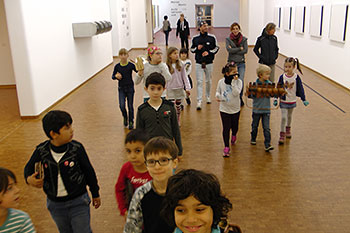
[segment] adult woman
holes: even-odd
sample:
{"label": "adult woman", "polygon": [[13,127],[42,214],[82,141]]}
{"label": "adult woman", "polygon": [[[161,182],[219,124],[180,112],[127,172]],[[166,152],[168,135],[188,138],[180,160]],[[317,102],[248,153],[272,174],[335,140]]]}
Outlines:
{"label": "adult woman", "polygon": [[[239,79],[243,80],[242,81],[243,87],[244,85],[245,63],[245,59],[244,55],[247,53],[248,47],[247,42],[247,38],[242,35],[240,31],[241,29],[239,24],[235,22],[230,26],[230,31],[231,31],[230,35],[226,39],[226,48],[228,52],[228,62],[234,62],[237,66],[239,75]],[[244,104],[242,100],[243,88],[240,94],[241,100],[241,106],[245,105]]]}

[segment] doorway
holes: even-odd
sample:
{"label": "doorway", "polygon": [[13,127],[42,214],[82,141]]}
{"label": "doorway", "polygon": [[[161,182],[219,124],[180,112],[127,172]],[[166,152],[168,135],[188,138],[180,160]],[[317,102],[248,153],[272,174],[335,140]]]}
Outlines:
{"label": "doorway", "polygon": [[198,29],[200,21],[204,21],[207,22],[207,23],[210,28],[213,24],[213,6],[212,4],[208,5],[197,5],[196,3],[195,8],[195,16],[196,26]]}

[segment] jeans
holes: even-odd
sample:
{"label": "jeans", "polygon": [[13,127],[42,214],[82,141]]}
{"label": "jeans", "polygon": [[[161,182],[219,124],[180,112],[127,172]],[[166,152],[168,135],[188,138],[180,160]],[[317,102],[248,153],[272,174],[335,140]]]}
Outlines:
{"label": "jeans", "polygon": [[47,198],[47,207],[50,213],[58,228],[60,233],[91,233],[92,231],[90,225],[90,209],[89,204],[90,206],[91,201],[87,193],[86,193],[74,199],[62,202],[58,202],[52,201]]}
{"label": "jeans", "polygon": [[239,78],[242,82],[242,89],[240,93],[240,98],[242,99],[243,92],[244,88],[244,81],[245,67],[245,63],[238,63],[237,68],[238,68]]}
{"label": "jeans", "polygon": [[165,36],[166,46],[168,46],[168,45],[169,31],[165,31],[164,34],[165,32]]}
{"label": "jeans", "polygon": [[118,87],[119,97],[119,106],[121,111],[124,118],[125,119],[127,119],[128,117],[125,105],[126,99],[128,104],[129,117],[129,122],[134,122],[134,110],[133,106],[134,94],[135,93],[134,88],[133,86],[130,86],[126,87]]}
{"label": "jeans", "polygon": [[223,128],[223,132],[222,133],[225,147],[229,147],[230,131],[232,131],[232,136],[236,136],[237,132],[238,132],[239,120],[240,112],[232,114],[224,113],[225,112],[220,112]]}
{"label": "jeans", "polygon": [[206,80],[206,97],[209,98],[210,96],[211,82],[212,82],[211,78],[211,74],[213,70],[213,64],[207,64],[205,69],[203,69],[201,64],[196,63],[195,68],[196,66],[196,70],[197,88],[197,101],[200,102],[202,101],[203,89],[203,72],[204,72]]}
{"label": "jeans", "polygon": [[253,120],[252,122],[251,141],[256,141],[257,133],[258,133],[258,129],[260,118],[262,119],[262,123],[264,135],[265,140],[264,141],[265,147],[269,147],[270,145],[271,140],[270,125],[269,127],[270,121],[270,113],[253,113],[252,116]]}

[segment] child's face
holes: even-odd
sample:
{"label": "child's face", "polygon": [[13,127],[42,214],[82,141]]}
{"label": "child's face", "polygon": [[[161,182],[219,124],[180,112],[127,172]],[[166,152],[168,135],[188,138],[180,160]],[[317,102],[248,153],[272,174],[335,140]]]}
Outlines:
{"label": "child's face", "polygon": [[266,72],[261,73],[259,77],[261,78],[259,79],[262,79],[264,81],[269,80],[270,76],[270,72],[268,71],[264,71]]}
{"label": "child's face", "polygon": [[74,131],[71,124],[68,124],[64,126],[59,130],[59,133],[54,133],[56,132],[51,131],[51,136],[54,141],[56,146],[64,145],[65,144],[71,141],[73,137],[73,133]]}
{"label": "child's face", "polygon": [[132,165],[137,167],[141,167],[145,165],[144,162],[144,154],[143,156],[144,143],[139,141],[133,141],[125,144],[125,148],[127,156],[128,161],[131,162]]}
{"label": "child's face", "polygon": [[153,64],[158,64],[162,62],[162,52],[159,50],[155,51],[152,55],[150,55],[152,65]]}
{"label": "child's face", "polygon": [[213,221],[213,211],[211,206],[205,205],[198,200],[194,196],[190,196],[185,199],[179,201],[177,206],[174,211],[175,222],[177,227],[184,233],[196,232],[197,233],[211,233]]}
{"label": "child's face", "polygon": [[169,56],[169,57],[172,62],[176,62],[179,58],[179,55],[177,50],[173,51]]}
{"label": "child's face", "polygon": [[127,54],[121,54],[120,56],[119,54],[120,60],[122,63],[126,63],[128,59],[129,55]]}
{"label": "child's face", "polygon": [[287,62],[284,64],[284,69],[285,73],[290,74],[292,74],[294,69],[293,63]]}
{"label": "child's face", "polygon": [[226,73],[227,76],[234,75],[238,73],[238,71],[237,67],[233,67],[235,68],[230,69],[230,72]]}
{"label": "child's face", "polygon": [[[160,161],[159,162],[155,162],[155,166],[150,166],[152,165],[147,164],[147,169],[154,182],[158,182],[160,183],[167,182],[167,181],[173,174],[173,170],[176,169],[178,161],[177,159],[172,159],[171,155],[169,153],[161,152],[156,154],[152,153],[147,155],[146,162],[156,161]],[[160,164],[160,163],[166,163],[161,165]]]}
{"label": "child's face", "polygon": [[187,58],[187,54],[185,53],[180,53],[180,59],[182,60],[186,60]]}
{"label": "child's face", "polygon": [[148,85],[148,87],[145,87],[146,92],[149,94],[151,100],[158,100],[160,99],[163,92],[165,88],[160,84],[152,84]]}
{"label": "child's face", "polygon": [[18,207],[19,203],[19,189],[18,189],[16,184],[12,178],[8,177],[9,184],[6,190],[0,193],[0,208],[4,208],[6,209],[10,208],[14,208]]}

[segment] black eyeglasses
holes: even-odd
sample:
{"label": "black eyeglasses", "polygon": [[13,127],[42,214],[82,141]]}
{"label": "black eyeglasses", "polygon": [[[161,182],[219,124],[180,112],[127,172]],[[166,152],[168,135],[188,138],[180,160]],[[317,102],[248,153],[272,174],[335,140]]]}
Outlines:
{"label": "black eyeglasses", "polygon": [[151,159],[145,161],[146,166],[149,167],[155,167],[157,162],[160,166],[165,166],[169,164],[169,161],[173,160],[172,158],[168,158],[164,157],[165,158],[160,158],[159,160]]}

